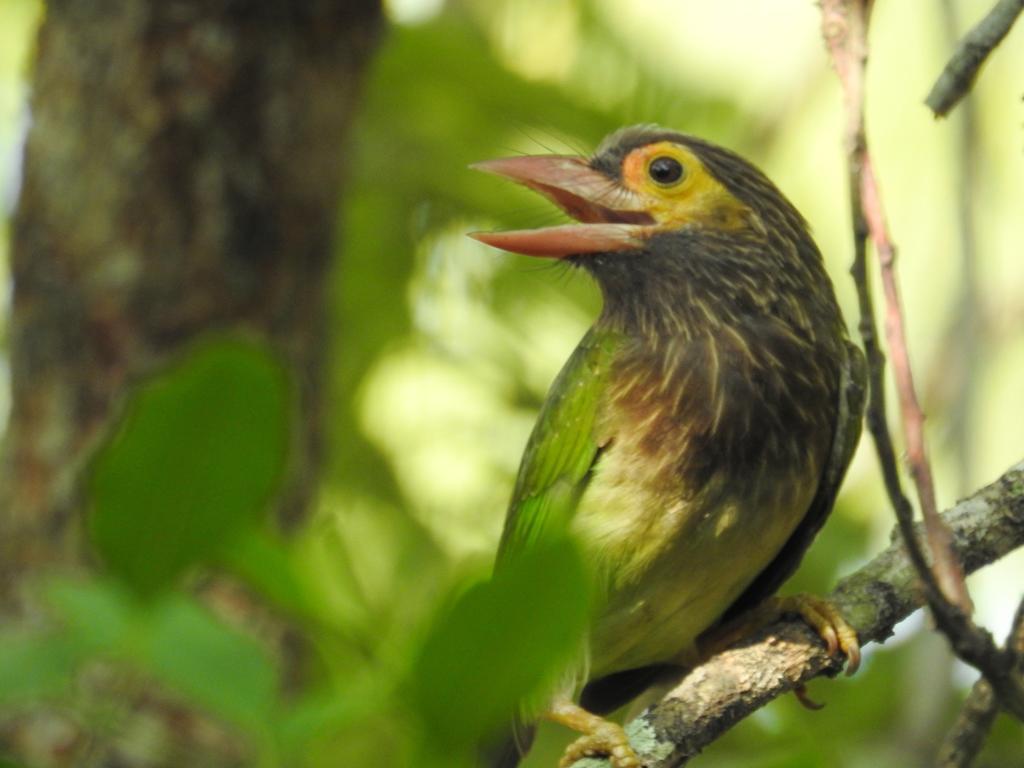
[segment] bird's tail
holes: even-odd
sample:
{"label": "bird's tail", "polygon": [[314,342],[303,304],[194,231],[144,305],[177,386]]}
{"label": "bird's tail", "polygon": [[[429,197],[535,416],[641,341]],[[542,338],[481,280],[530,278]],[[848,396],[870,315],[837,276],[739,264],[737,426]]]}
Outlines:
{"label": "bird's tail", "polygon": [[533,723],[525,723],[516,719],[502,732],[482,745],[480,751],[480,768],[516,768],[528,752],[533,742],[537,726]]}

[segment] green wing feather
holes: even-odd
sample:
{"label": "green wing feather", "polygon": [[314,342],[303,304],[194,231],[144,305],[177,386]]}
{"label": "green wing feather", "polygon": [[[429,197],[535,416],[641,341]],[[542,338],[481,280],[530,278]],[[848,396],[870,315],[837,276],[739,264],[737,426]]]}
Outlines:
{"label": "green wing feather", "polygon": [[621,340],[613,333],[591,329],[568,360],[552,385],[525,450],[506,520],[497,558],[497,566],[538,540],[564,532],[588,483],[591,470],[602,448],[602,438],[597,434],[599,409],[607,386],[613,356]]}

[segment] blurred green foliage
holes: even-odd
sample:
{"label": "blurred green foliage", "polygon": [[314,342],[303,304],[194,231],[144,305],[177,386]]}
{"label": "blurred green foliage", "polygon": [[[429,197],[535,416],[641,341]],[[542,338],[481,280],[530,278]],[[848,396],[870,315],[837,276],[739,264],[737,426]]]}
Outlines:
{"label": "blurred green foliage", "polygon": [[138,389],[116,435],[100,452],[90,473],[92,506],[89,519],[93,543],[107,566],[131,588],[147,593],[171,584],[187,566],[209,557],[264,510],[284,471],[288,437],[288,390],[284,371],[268,351],[250,344],[224,341],[204,344],[157,378]]}
{"label": "blurred green foliage", "polygon": [[537,546],[489,580],[471,585],[435,623],[416,652],[409,692],[410,703],[421,715],[425,730],[422,749],[442,758],[471,758],[483,735],[497,731],[517,714],[517,706],[546,682],[550,682],[577,651],[588,613],[588,574],[572,541],[563,538]]}
{"label": "blurred green foliage", "polygon": [[[154,682],[217,717],[249,744],[250,765],[467,765],[475,742],[549,677],[572,647],[587,610],[583,568],[571,542],[561,542],[494,582],[486,578],[520,452],[547,385],[598,309],[594,286],[571,272],[489,252],[462,236],[472,228],[546,224],[559,215],[537,198],[466,169],[473,161],[516,152],[586,152],[608,131],[631,122],[659,122],[730,145],[761,164],[811,220],[852,321],[839,97],[817,36],[817,9],[811,3],[735,0],[720,3],[610,0],[466,0],[460,3],[392,0],[390,29],[373,65],[348,158],[350,178],[340,215],[338,263],[331,287],[334,318],[329,467],[312,522],[289,541],[268,531],[264,514],[285,456],[290,390],[270,353],[247,342],[221,339],[194,350],[139,391],[117,433],[93,466],[90,527],[104,570],[91,580],[55,577],[42,586],[53,624],[0,630],[0,706],[10,709],[57,701],[90,727],[108,732]],[[924,385],[944,502],[1019,460],[1022,409],[1016,408],[1024,362],[1019,322],[1024,284],[1019,208],[1024,187],[1018,118],[1009,116],[1023,56],[1019,46],[1000,51],[978,83],[977,218],[984,364],[965,373],[980,394],[966,404],[947,371],[959,369],[949,331],[961,322],[955,123],[936,125],[917,103],[949,48],[930,4],[917,0],[876,9],[869,124],[902,264],[917,372]],[[829,707],[812,713],[789,700],[776,701],[711,746],[701,765],[788,768],[926,765],[971,679],[916,616],[848,682],[817,681],[810,693]],[[881,546],[890,528],[869,452],[861,451],[833,518],[788,589],[823,591]],[[264,638],[256,639],[193,595],[210,571],[225,571],[302,629],[309,647],[296,682]],[[0,179],[15,179],[20,125],[25,126],[23,68],[41,6],[32,0],[6,0],[0,7]],[[971,583],[985,619],[998,630],[1018,596],[1022,564],[1019,557]],[[1021,729],[1002,719],[981,765],[1018,765],[1024,748]],[[551,766],[570,735],[545,725],[527,765]],[[968,417],[970,469],[955,464],[950,412]],[[110,700],[89,698],[76,683],[84,674],[99,679]],[[961,10],[968,19],[986,4],[971,0]]]}

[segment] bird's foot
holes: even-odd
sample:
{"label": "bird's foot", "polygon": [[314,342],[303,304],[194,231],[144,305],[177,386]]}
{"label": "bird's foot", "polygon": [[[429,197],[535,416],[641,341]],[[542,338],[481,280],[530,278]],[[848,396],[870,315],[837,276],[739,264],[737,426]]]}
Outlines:
{"label": "bird's foot", "polygon": [[811,698],[807,690],[806,686],[801,684],[793,689],[794,696],[802,706],[809,710],[816,711],[823,709],[825,705]]}
{"label": "bird's foot", "polygon": [[615,723],[606,721],[606,727],[580,737],[567,747],[559,763],[559,768],[569,768],[577,761],[585,757],[607,756],[613,768],[642,768],[642,763],[630,745],[622,727]]}
{"label": "bird's foot", "polygon": [[859,642],[856,632],[845,619],[836,607],[823,598],[804,593],[791,596],[770,598],[757,607],[720,626],[714,628],[699,639],[698,650],[701,658],[706,659],[726,649],[754,631],[776,620],[785,614],[796,614],[812,627],[825,642],[830,656],[842,651],[847,656],[846,675],[853,675],[859,667],[861,658]]}
{"label": "bird's foot", "polygon": [[567,747],[559,763],[559,768],[568,768],[577,761],[586,757],[599,756],[607,756],[613,768],[642,768],[643,764],[630,744],[623,728],[618,724],[593,714],[572,702],[559,701],[545,714],[546,718],[584,734]]}
{"label": "bird's foot", "polygon": [[791,613],[801,616],[819,635],[826,644],[829,655],[834,655],[840,651],[847,657],[846,674],[853,675],[859,667],[861,659],[860,646],[856,632],[845,619],[836,607],[823,598],[804,593],[791,596],[771,598],[779,614]]}

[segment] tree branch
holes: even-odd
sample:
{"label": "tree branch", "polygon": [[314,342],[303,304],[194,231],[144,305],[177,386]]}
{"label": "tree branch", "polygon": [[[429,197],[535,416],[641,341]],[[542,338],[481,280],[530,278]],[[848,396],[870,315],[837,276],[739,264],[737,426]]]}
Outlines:
{"label": "tree branch", "polygon": [[[939,768],[968,768],[979,754],[999,712],[1000,704],[988,680],[982,677],[973,686],[959,714],[956,722],[940,748],[936,763]],[[1006,649],[1017,657],[1012,664],[1015,674],[1020,674],[1020,667],[1024,659],[1024,600],[1023,598],[1017,608],[1006,643]]]}
{"label": "tree branch", "polygon": [[[635,750],[650,768],[677,768],[744,718],[772,700],[820,675],[834,676],[841,668],[841,659],[829,657],[818,635],[800,620],[776,621],[690,672],[663,700],[646,710],[626,727]],[[863,643],[882,642],[892,634],[893,627],[924,603],[917,574],[901,539],[838,585],[829,598],[856,630]],[[1024,544],[1024,462],[1020,462],[995,482],[960,502],[942,516],[952,532],[954,550],[969,573],[999,559]],[[590,758],[576,763],[574,768],[607,768],[608,761]]]}
{"label": "tree branch", "polygon": [[999,711],[998,703],[993,693],[991,686],[983,676],[973,686],[958,716],[956,724],[944,740],[935,763],[940,768],[967,768],[971,765],[983,746]]}
{"label": "tree branch", "polygon": [[985,17],[972,28],[960,42],[956,50],[937,79],[925,100],[926,105],[932,110],[936,117],[944,117],[959,102],[972,86],[980,68],[994,49],[1004,38],[1024,8],[1024,0],[999,0]]}

